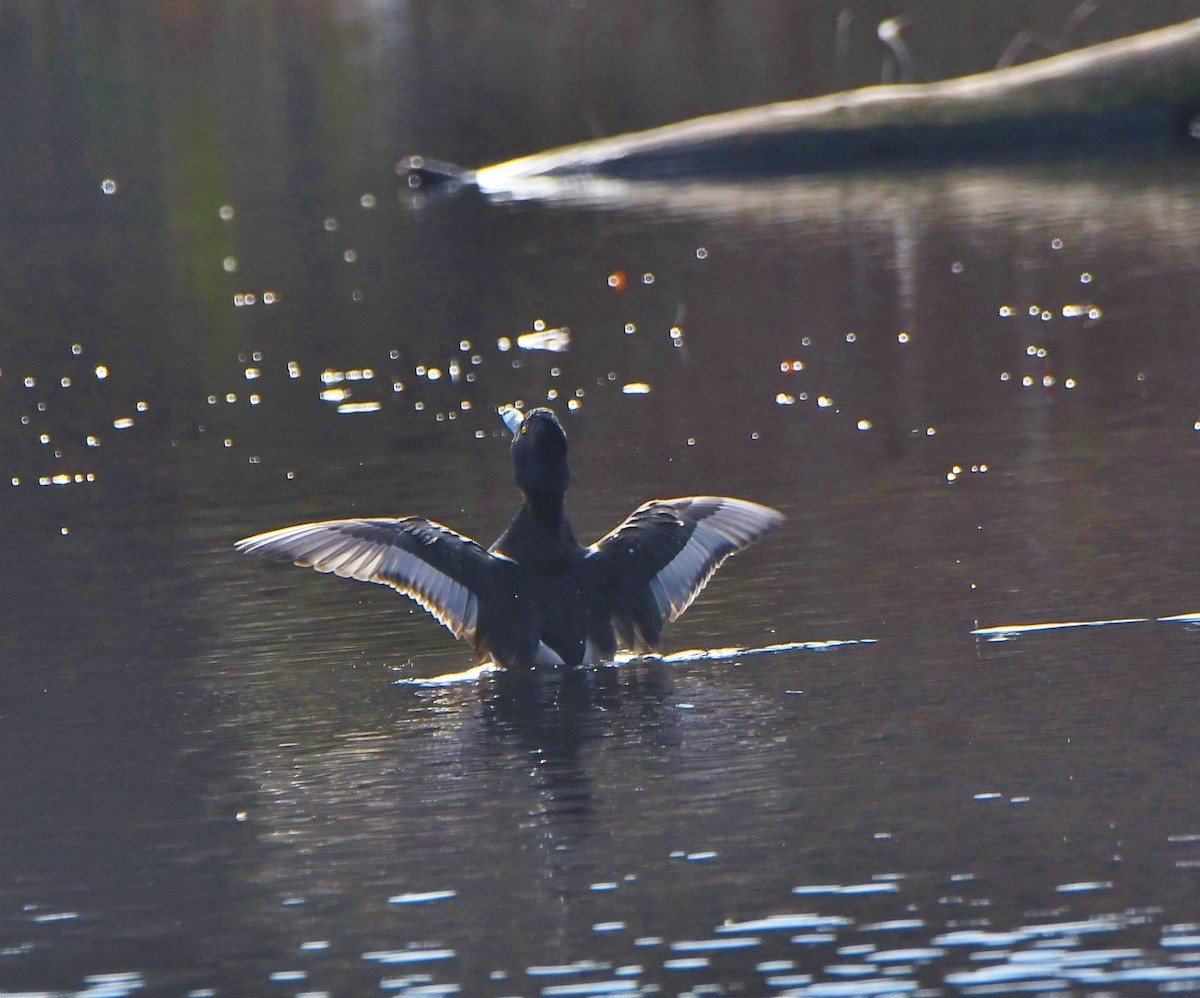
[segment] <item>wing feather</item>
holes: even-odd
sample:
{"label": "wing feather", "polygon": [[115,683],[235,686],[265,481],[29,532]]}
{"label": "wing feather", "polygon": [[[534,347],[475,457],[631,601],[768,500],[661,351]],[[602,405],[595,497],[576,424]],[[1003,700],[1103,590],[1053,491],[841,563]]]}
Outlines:
{"label": "wing feather", "polygon": [[497,560],[476,542],[444,526],[418,517],[395,519],[346,519],[308,523],[261,533],[235,542],[236,549],[244,553],[265,555],[340,577],[389,586],[416,601],[456,636],[475,643],[480,601]]}
{"label": "wing feather", "polygon": [[664,624],[674,621],[684,613],[727,557],[744,549],[777,528],[784,518],[778,511],[752,502],[725,497],[697,496],[647,502],[632,513],[626,520],[590,548],[588,560],[611,604],[611,625],[622,643],[641,650],[655,647]]}

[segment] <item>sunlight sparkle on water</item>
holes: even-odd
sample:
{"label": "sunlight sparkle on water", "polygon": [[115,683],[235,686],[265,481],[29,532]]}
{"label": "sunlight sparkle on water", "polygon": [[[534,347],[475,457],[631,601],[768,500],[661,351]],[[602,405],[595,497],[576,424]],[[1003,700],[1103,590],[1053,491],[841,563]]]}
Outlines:
{"label": "sunlight sparkle on water", "polygon": [[680,958],[664,960],[662,964],[663,969],[668,970],[694,970],[707,968],[710,960],[706,957],[691,957],[689,958]]}
{"label": "sunlight sparkle on water", "polygon": [[570,347],[570,330],[567,326],[545,329],[537,329],[535,323],[535,331],[519,335],[516,340],[518,348],[524,350],[536,350],[554,352],[564,352]]}
{"label": "sunlight sparkle on water", "polygon": [[[827,916],[810,913],[768,915],[764,918],[741,921],[728,921],[715,928],[716,933],[761,932],[766,931],[790,931],[832,928],[850,925],[852,920],[842,916]],[[827,892],[833,888],[822,888],[822,892]],[[801,892],[798,887],[795,892]]]}
{"label": "sunlight sparkle on water", "polygon": [[388,950],[370,951],[362,954],[362,959],[389,965],[442,961],[454,958],[456,954],[453,949],[410,949],[406,950]]}
{"label": "sunlight sparkle on water", "polygon": [[70,911],[64,911],[41,914],[34,917],[34,922],[38,924],[44,924],[56,922],[69,921],[79,918],[78,912]]}
{"label": "sunlight sparkle on water", "polygon": [[422,904],[437,901],[453,899],[458,895],[455,890],[437,890],[424,892],[411,892],[390,897],[387,903],[399,905]]}
{"label": "sunlight sparkle on water", "polygon": [[926,962],[936,959],[945,955],[945,950],[932,947],[914,947],[904,949],[884,950],[873,953],[864,957],[868,962],[877,964],[892,963]]}
{"label": "sunlight sparkle on water", "polygon": [[798,895],[829,894],[844,895],[858,895],[884,893],[897,893],[900,889],[894,882],[871,882],[862,884],[842,885],[805,885],[794,887],[792,893]]}
{"label": "sunlight sparkle on water", "polygon": [[606,971],[611,968],[611,964],[592,960],[580,960],[573,963],[550,965],[532,965],[525,968],[525,972],[528,976],[537,977],[569,976]]}
{"label": "sunlight sparkle on water", "polygon": [[544,998],[568,998],[568,996],[589,996],[615,994],[630,994],[639,992],[639,987],[636,981],[626,980],[612,980],[608,981],[595,981],[577,984],[550,985],[542,989],[541,993]]}
{"label": "sunlight sparkle on water", "polygon": [[918,982],[897,978],[872,978],[856,980],[851,982],[823,982],[807,986],[795,991],[788,991],[789,994],[811,998],[866,998],[866,996],[901,995],[918,989]]}
{"label": "sunlight sparkle on water", "polygon": [[676,952],[697,952],[753,948],[761,945],[761,938],[753,936],[741,936],[736,938],[722,939],[710,939],[682,940],[670,943],[669,948]]}

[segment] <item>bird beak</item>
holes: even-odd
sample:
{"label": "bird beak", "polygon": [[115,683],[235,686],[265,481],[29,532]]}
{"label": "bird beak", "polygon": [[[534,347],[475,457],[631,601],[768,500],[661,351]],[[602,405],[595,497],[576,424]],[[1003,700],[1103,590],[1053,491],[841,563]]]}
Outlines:
{"label": "bird beak", "polygon": [[516,435],[524,420],[524,414],[513,406],[507,404],[499,407],[498,412],[505,425],[510,432]]}

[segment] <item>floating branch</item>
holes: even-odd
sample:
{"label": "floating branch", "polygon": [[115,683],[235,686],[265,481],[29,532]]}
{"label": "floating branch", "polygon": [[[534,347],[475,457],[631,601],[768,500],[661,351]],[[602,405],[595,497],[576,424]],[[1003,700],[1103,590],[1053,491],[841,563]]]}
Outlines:
{"label": "floating branch", "polygon": [[643,131],[563,147],[470,171],[413,156],[397,163],[397,172],[414,188],[448,183],[474,185],[485,191],[499,191],[528,178],[588,175],[635,180],[717,176],[784,175],[909,162],[1007,158],[1052,149],[1069,152],[1189,136],[1200,109],[1200,18],[1188,22],[1003,69],[931,83],[879,86],[716,114]]}

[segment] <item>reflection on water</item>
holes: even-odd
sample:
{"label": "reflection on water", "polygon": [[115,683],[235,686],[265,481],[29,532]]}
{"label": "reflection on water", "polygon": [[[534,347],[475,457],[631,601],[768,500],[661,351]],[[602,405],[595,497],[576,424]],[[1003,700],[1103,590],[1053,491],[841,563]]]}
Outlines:
{"label": "reflection on water", "polygon": [[[482,55],[543,17],[553,37],[573,37],[569,18],[592,17],[585,54],[612,35],[596,5],[515,7],[507,16],[415,4],[396,12],[340,6],[127,18],[13,10],[0,13],[15,120],[0,241],[0,504],[5,512],[0,752],[0,994],[337,994],[1139,994],[1199,987],[1196,638],[1194,500],[1198,490],[1194,248],[1200,235],[1200,190],[1188,155],[689,187],[603,185],[420,200],[393,197],[392,161],[414,147],[480,162],[575,138],[583,118],[545,105],[499,138],[478,112],[479,81],[509,80],[515,107],[587,90],[587,61],[477,59],[464,69],[447,37]],[[733,493],[781,507],[789,521],[771,540],[735,560],[670,630],[661,655],[526,683],[466,672],[470,658],[415,606],[387,591],[245,562],[231,542],[265,527],[332,516],[423,514],[480,539],[499,535],[516,506],[508,450],[496,405],[550,403],[569,425],[575,476],[567,501],[581,539],[594,539],[650,496]],[[685,67],[628,124],[733,100],[805,49],[789,43],[752,64],[717,57],[729,92],[698,92],[705,65]],[[683,35],[639,9],[668,51],[706,32],[727,47],[745,36],[697,13]],[[597,96],[604,117],[617,116],[632,73]],[[796,6],[767,4],[780,40]],[[444,101],[406,99],[431,78]],[[842,6],[810,6],[831,30]],[[854,10],[866,29],[894,11]],[[344,72],[338,51],[379,72]],[[647,49],[624,43],[627,70]]]}

